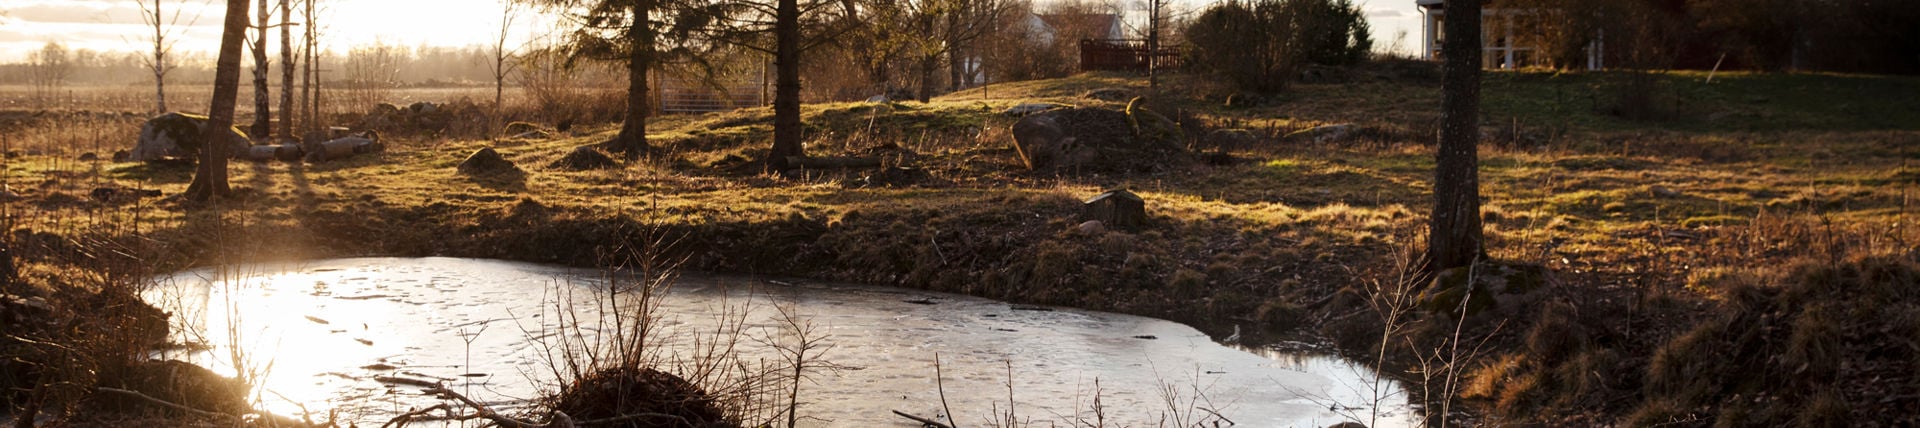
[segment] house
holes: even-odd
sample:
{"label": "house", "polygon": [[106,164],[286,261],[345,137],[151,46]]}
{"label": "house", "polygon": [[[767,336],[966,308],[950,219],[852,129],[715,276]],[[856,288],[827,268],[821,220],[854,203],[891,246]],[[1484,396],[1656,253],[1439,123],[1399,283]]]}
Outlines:
{"label": "house", "polygon": [[[1481,21],[1482,29],[1483,68],[1494,69],[1515,69],[1537,64],[1534,47],[1518,44],[1516,36],[1516,17],[1537,12],[1532,10],[1493,8],[1483,8]],[[1414,0],[1421,10],[1423,35],[1421,57],[1428,60],[1435,60],[1441,58],[1441,47],[1445,39],[1444,24],[1445,0]],[[1599,70],[1605,67],[1604,46],[1604,33],[1585,48],[1586,70]]]}

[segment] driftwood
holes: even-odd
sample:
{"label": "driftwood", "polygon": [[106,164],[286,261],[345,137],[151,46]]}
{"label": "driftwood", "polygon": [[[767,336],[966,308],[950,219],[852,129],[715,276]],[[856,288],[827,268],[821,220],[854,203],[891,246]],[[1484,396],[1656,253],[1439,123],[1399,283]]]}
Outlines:
{"label": "driftwood", "polygon": [[877,158],[855,157],[787,157],[789,164],[798,167],[810,169],[843,169],[866,168],[876,168],[881,166],[881,160]]}
{"label": "driftwood", "polygon": [[[685,418],[675,415],[660,413],[638,413],[577,422],[563,412],[555,412],[551,421],[543,424],[502,415],[483,404],[451,390],[442,385],[435,384],[423,391],[427,393],[452,398],[467,407],[474,409],[474,413],[443,418],[431,418],[437,420],[463,420],[484,419],[500,427],[515,428],[574,428],[580,426],[598,426],[639,419],[655,418],[679,420],[684,426],[693,426]],[[401,427],[418,417],[437,409],[447,410],[447,406],[443,404],[396,417],[383,426]]]}
{"label": "driftwood", "polygon": [[913,415],[903,412],[897,410],[893,410],[892,413],[905,418],[913,420],[920,423],[924,426],[930,426],[940,428],[952,428],[951,426],[934,420]]}

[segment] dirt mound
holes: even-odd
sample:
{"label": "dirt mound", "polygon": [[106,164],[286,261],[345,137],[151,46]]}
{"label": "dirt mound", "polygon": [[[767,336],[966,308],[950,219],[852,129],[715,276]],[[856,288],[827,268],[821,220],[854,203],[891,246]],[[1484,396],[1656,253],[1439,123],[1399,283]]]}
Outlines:
{"label": "dirt mound", "polygon": [[514,163],[506,159],[491,147],[478,150],[461,163],[457,169],[460,174],[472,176],[501,174],[521,171]]}
{"label": "dirt mound", "polygon": [[636,418],[617,426],[627,427],[664,428],[723,427],[739,425],[727,421],[715,398],[691,383],[675,375],[653,369],[639,368],[616,368],[595,372],[573,382],[555,399],[554,410],[565,413],[576,421],[583,421],[639,414],[658,414],[663,416]]}
{"label": "dirt mound", "polygon": [[621,168],[621,164],[614,159],[593,146],[579,146],[563,158],[549,164],[549,168],[577,171]]}

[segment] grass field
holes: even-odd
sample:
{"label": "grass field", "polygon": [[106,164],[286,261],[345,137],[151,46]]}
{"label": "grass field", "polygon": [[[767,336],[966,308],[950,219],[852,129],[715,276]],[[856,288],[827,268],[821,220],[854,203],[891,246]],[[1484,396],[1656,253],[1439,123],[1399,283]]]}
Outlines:
{"label": "grass field", "polygon": [[[1240,327],[1253,342],[1312,335],[1414,383],[1430,409],[1468,409],[1457,417],[1484,424],[1827,424],[1835,421],[1913,423],[1920,404],[1920,295],[1916,276],[1920,174],[1920,78],[1800,74],[1625,74],[1491,73],[1486,79],[1481,172],[1490,255],[1506,264],[1544,266],[1547,291],[1501,300],[1497,309],[1461,319],[1422,307],[1424,284],[1404,283],[1427,222],[1438,102],[1437,75],[1400,64],[1355,70],[1348,83],[1301,85],[1278,95],[1247,97],[1187,76],[1173,79],[1153,107],[1181,120],[1196,151],[1227,152],[1235,162],[1182,164],[1155,174],[1060,176],[1027,172],[1011,146],[1005,107],[1036,100],[1121,109],[1125,105],[1081,97],[1094,88],[1146,91],[1144,79],[1110,74],[992,85],[917,103],[807,105],[810,156],[880,156],[885,164],[919,167],[930,177],[910,186],[877,185],[870,170],[808,171],[793,177],[764,176],[748,161],[765,154],[772,121],[768,109],[660,117],[651,126],[661,154],[614,170],[571,171],[548,166],[575,147],[607,140],[617,125],[581,125],[552,139],[490,141],[400,136],[387,152],[313,165],[235,163],[232,169],[240,197],[213,210],[188,208],[170,198],[97,200],[93,189],[118,186],[179,194],[190,180],[191,166],[74,160],[79,153],[130,146],[139,116],[88,114],[83,121],[21,120],[7,132],[11,146],[36,149],[5,160],[9,240],[31,294],[107,283],[72,271],[132,264],[150,271],[243,260],[371,255],[484,257],[595,266],[623,245],[668,235],[690,268],[878,283],[1171,318],[1219,335]],[[1146,199],[1152,225],[1139,233],[1081,231],[1080,200],[1112,188],[1131,188]],[[495,147],[524,172],[476,178],[455,174],[455,165],[481,147]],[[1322,142],[1285,137],[1289,132],[1332,123],[1353,123],[1354,137]],[[1245,128],[1259,137],[1253,144],[1223,147],[1199,137],[1217,128]],[[103,97],[102,112],[138,99]]]}

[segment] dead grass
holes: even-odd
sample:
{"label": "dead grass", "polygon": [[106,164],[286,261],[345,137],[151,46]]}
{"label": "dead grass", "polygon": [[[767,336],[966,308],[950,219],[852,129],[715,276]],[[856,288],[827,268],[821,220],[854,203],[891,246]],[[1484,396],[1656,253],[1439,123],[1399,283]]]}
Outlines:
{"label": "dead grass", "polygon": [[[37,219],[11,234],[60,243],[24,227],[69,240],[72,228],[118,218],[112,238],[166,249],[143,261],[158,271],[211,262],[216,251],[294,258],[370,255],[484,257],[587,265],[646,225],[680,238],[687,267],[879,283],[1168,317],[1222,335],[1232,326],[1317,327],[1368,356],[1378,350],[1380,333],[1360,317],[1359,283],[1392,274],[1392,255],[1418,243],[1428,204],[1437,89],[1424,81],[1361,79],[1349,84],[1301,85],[1251,107],[1224,105],[1225,97],[1200,83],[1175,78],[1164,101],[1198,127],[1248,127],[1259,140],[1228,151],[1236,162],[1149,175],[1062,177],[1022,172],[998,110],[1032,99],[1100,106],[1112,104],[1078,97],[1090,89],[1144,86],[1135,78],[1096,75],[999,85],[919,103],[807,105],[810,155],[875,157],[928,171],[931,179],[904,186],[873,185],[867,170],[808,171],[795,179],[762,176],[742,163],[758,157],[772,128],[767,109],[660,117],[651,126],[665,154],[615,170],[569,171],[546,168],[575,147],[605,140],[614,127],[586,122],[554,140],[422,141],[382,153],[318,165],[236,164],[234,182],[244,193],[226,215],[249,220],[235,234],[269,237],[215,250],[202,238],[215,223],[170,201],[101,202],[89,197],[94,187],[119,186],[179,193],[189,180],[189,167],[70,161],[91,140],[132,144],[120,118],[60,128],[38,121],[13,134],[48,148],[6,161],[5,184],[23,198],[5,203],[16,218]],[[1879,328],[1913,329],[1911,304],[1873,310],[1884,322],[1858,317],[1862,300],[1777,290],[1793,307],[1740,295],[1753,287],[1798,290],[1909,264],[1920,235],[1913,226],[1920,189],[1920,121],[1847,120],[1843,112],[1881,103],[1855,91],[1901,90],[1911,79],[1856,76],[1738,76],[1706,86],[1690,74],[1663,75],[1683,99],[1736,113],[1666,122],[1628,121],[1594,110],[1584,96],[1602,93],[1608,75],[1494,74],[1488,84],[1491,143],[1482,148],[1482,178],[1491,253],[1495,258],[1545,264],[1560,281],[1544,308],[1503,311],[1512,320],[1467,369],[1466,402],[1491,419],[1540,423],[1713,421],[1756,407],[1733,404],[1724,373],[1828,373],[1852,381],[1847,368],[1817,367],[1813,361],[1856,356],[1861,342],[1816,339]],[[1141,233],[1080,233],[1078,201],[1110,188],[1131,188],[1146,198],[1153,225]],[[1779,399],[1832,414],[1872,415],[1871,399],[1839,383],[1803,381],[1734,387],[1743,399],[1788,386],[1813,388]],[[490,145],[529,172],[513,179],[470,179],[452,172],[465,155]],[[1276,137],[1310,125],[1348,122],[1365,130],[1350,140],[1315,144]],[[1722,357],[1729,335],[1767,337],[1753,355],[1780,358],[1757,366]],[[1790,308],[1768,331],[1725,320],[1760,308]],[[1858,106],[1811,106],[1806,87],[1861,95]],[[27,273],[73,262],[49,256],[21,259]],[[1845,292],[1896,290],[1895,285],[1860,285]],[[1277,332],[1258,328],[1243,340],[1257,342]],[[1912,381],[1911,372],[1883,371],[1888,379]],[[1387,369],[1406,366],[1404,353],[1388,358]],[[1746,420],[1788,423],[1773,414]],[[1408,336],[1435,332],[1415,325]]]}

